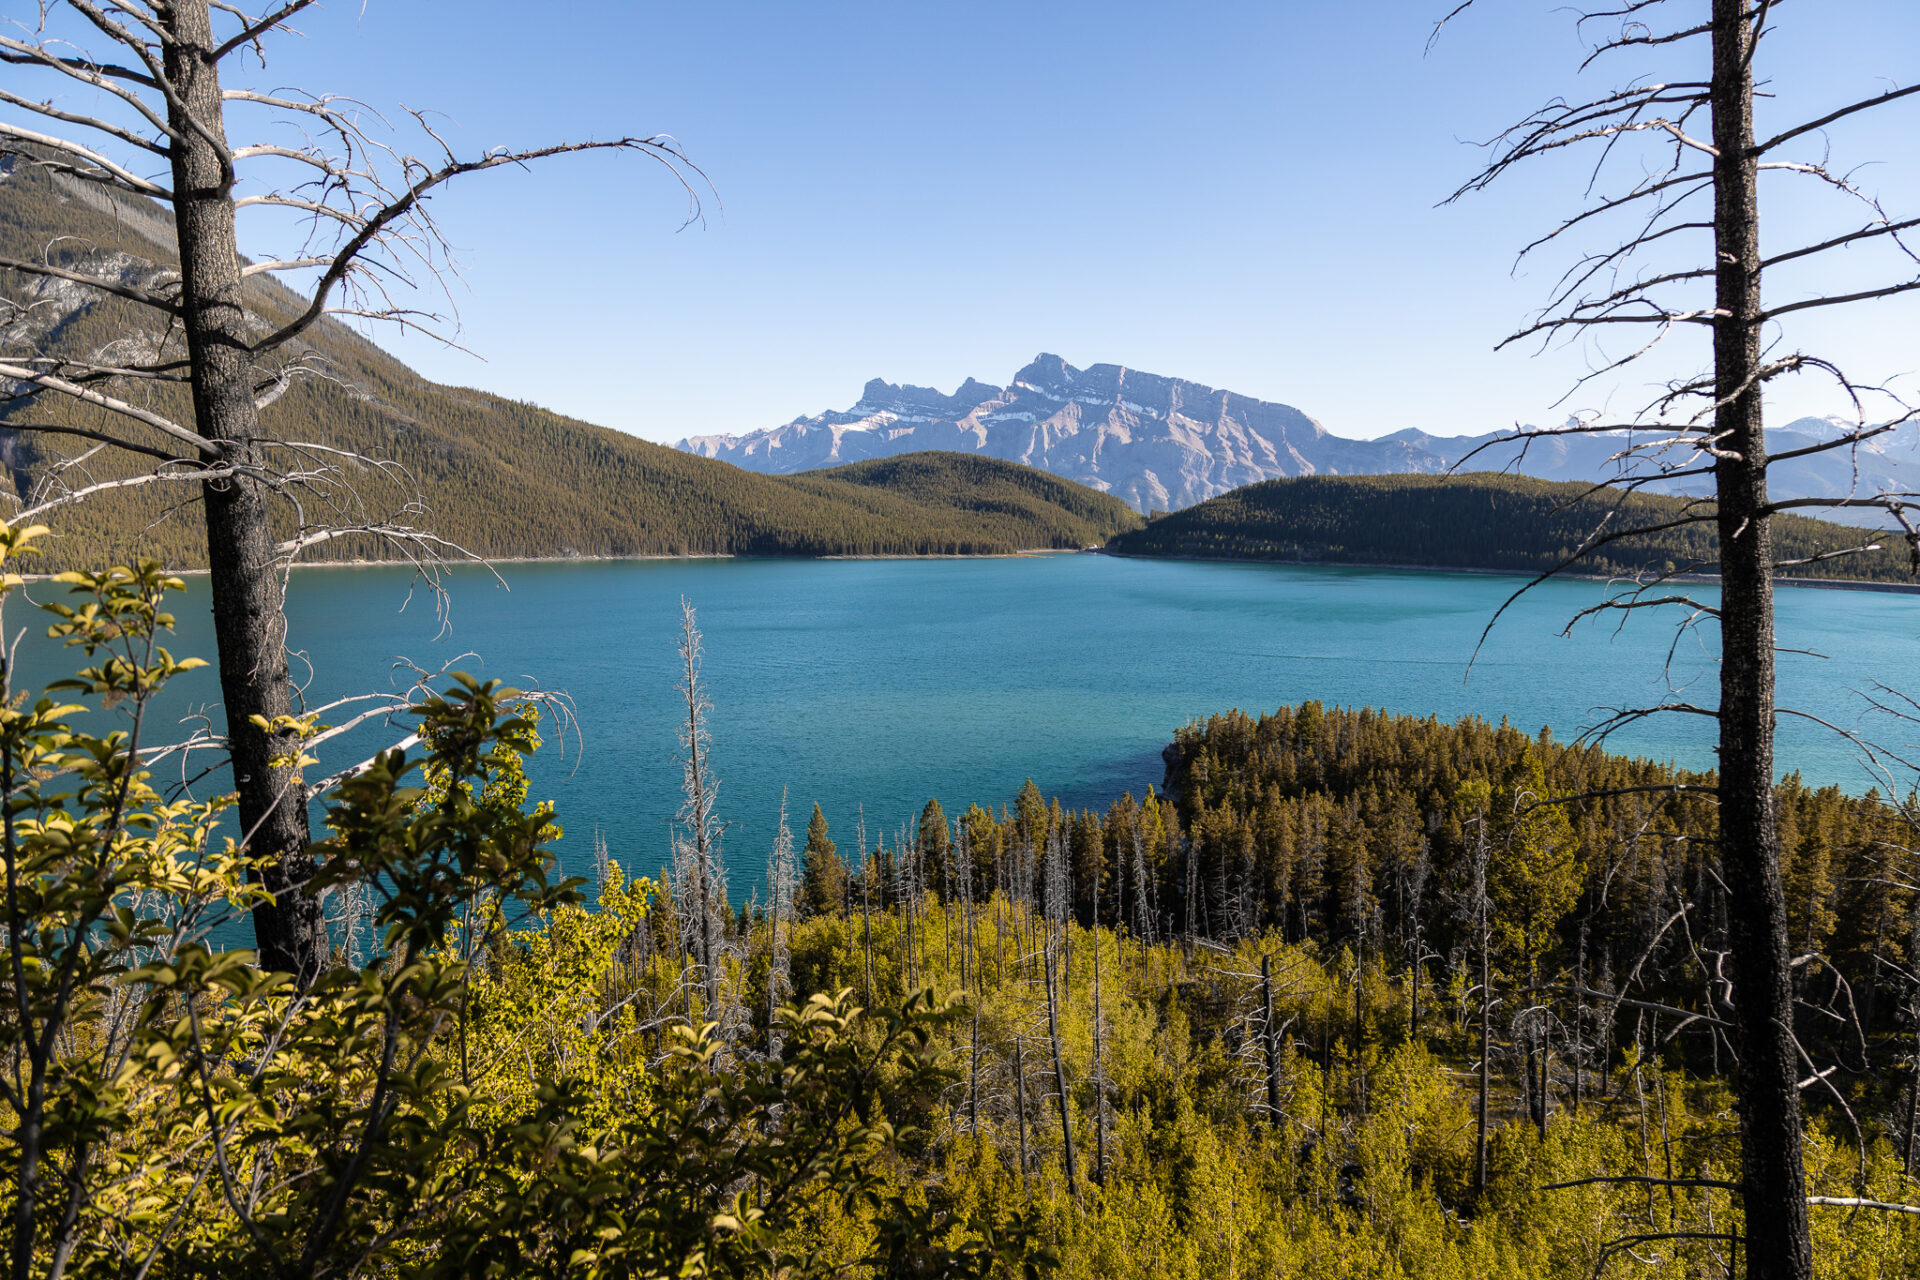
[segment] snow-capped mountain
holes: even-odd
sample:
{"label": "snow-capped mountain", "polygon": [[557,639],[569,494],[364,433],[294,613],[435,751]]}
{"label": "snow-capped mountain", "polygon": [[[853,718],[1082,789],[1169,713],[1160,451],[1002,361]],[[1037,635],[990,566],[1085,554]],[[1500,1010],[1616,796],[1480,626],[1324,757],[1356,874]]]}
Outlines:
{"label": "snow-capped mountain", "polygon": [[933,389],[872,380],[851,409],[796,419],[780,427],[738,435],[699,436],[680,441],[679,448],[758,471],[788,473],[910,451],[935,449],[977,452],[1030,465],[1121,497],[1142,511],[1180,508],[1249,483],[1282,476],[1440,470],[1447,464],[1429,452],[1396,440],[1366,441],[1338,438],[1298,409],[1108,363],[1078,370],[1056,355],[1042,354],[1000,388],[969,379],[950,396]]}
{"label": "snow-capped mountain", "polygon": [[[1246,484],[1281,477],[1323,474],[1438,473],[1465,459],[1463,470],[1507,471],[1554,480],[1620,478],[1622,466],[1608,459],[1630,443],[1619,433],[1556,436],[1521,443],[1499,440],[1503,432],[1442,438],[1411,428],[1369,441],[1336,436],[1297,408],[1112,364],[1076,368],[1057,355],[1042,354],[1001,387],[968,379],[949,396],[936,389],[871,380],[854,406],[743,434],[688,437],[677,447],[759,472],[790,473],[925,449],[976,452],[1029,465],[1119,496],[1141,511],[1180,509]],[[1784,460],[1773,473],[1775,496],[1834,498],[1920,488],[1920,442],[1912,426],[1849,449]],[[1774,454],[1799,450],[1848,430],[1838,419],[1803,418],[1767,433]],[[1711,477],[1650,482],[1651,492],[1707,493]],[[1856,523],[1883,524],[1877,512],[1815,512]],[[1638,475],[1655,468],[1642,461]]]}

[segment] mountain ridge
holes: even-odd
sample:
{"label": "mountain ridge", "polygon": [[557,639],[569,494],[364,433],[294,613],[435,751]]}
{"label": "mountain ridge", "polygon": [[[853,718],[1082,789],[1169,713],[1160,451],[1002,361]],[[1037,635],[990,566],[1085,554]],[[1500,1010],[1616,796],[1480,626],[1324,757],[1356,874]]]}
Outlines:
{"label": "mountain ridge", "polygon": [[[970,451],[1017,461],[1118,496],[1143,513],[1183,509],[1253,482],[1313,475],[1441,474],[1462,465],[1556,481],[1637,478],[1650,492],[1697,496],[1710,492],[1710,478],[1670,479],[1653,475],[1651,464],[1629,471],[1609,456],[1625,443],[1624,435],[1575,433],[1517,441],[1507,431],[1442,437],[1411,426],[1369,440],[1344,437],[1292,406],[1111,363],[1075,368],[1058,355],[1043,352],[1001,386],[967,378],[950,396],[934,388],[871,379],[851,408],[797,417],[781,426],[742,433],[688,435],[675,448],[773,475],[931,448]],[[1884,489],[1920,489],[1920,436],[1908,430],[1849,450],[1790,459],[1775,467],[1773,484],[1779,497],[1839,498]],[[1805,417],[1768,431],[1775,452],[1799,451],[1848,429],[1839,419]],[[1830,519],[1878,526],[1879,513],[1833,511]]]}
{"label": "mountain ridge", "polygon": [[1122,498],[1137,510],[1174,509],[1273,475],[1420,468],[1426,461],[1403,444],[1346,440],[1292,406],[1114,364],[1095,364],[1081,370],[1053,353],[1042,353],[1000,386],[969,378],[949,396],[936,389],[871,379],[851,409],[799,417],[777,428],[738,435],[690,435],[675,447],[773,475],[931,448],[968,450],[1024,463]]}

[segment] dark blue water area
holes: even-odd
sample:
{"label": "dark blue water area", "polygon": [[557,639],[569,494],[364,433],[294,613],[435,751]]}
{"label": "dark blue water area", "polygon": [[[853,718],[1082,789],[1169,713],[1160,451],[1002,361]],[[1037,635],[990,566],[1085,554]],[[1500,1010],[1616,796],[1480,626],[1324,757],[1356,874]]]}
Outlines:
{"label": "dark blue water area", "polygon": [[[697,607],[732,890],[741,899],[760,888],[784,787],[797,834],[817,801],[849,852],[862,813],[871,839],[891,836],[935,796],[949,811],[1008,802],[1028,777],[1070,806],[1098,806],[1162,780],[1161,750],[1189,720],[1236,707],[1254,713],[1307,699],[1449,718],[1472,714],[1569,737],[1621,707],[1680,700],[1712,705],[1717,681],[1711,628],[1676,635],[1672,618],[1641,614],[1617,632],[1617,615],[1560,634],[1577,611],[1606,599],[1607,585],[1582,579],[1540,585],[1510,608],[1467,668],[1490,617],[1525,579],[1498,575],[1118,559],[1090,554],[970,560],[677,560],[500,565],[507,589],[476,567],[454,571],[447,629],[405,569],[320,567],[295,573],[289,605],[293,642],[311,668],[310,703],[404,684],[400,659],[569,694],[578,724],[564,735],[552,721],[532,770],[535,794],[558,803],[564,868],[585,872],[597,831],[623,866],[647,875],[664,864],[679,791],[676,648],[682,597]],[[1920,595],[1784,588],[1777,601],[1781,646],[1824,654],[1782,654],[1780,704],[1900,746],[1920,735],[1868,706],[1877,683],[1916,690]],[[1781,721],[1779,763],[1818,784],[1885,786],[1846,739],[1791,715]],[[1619,731],[1611,748],[1700,768],[1713,765],[1712,723],[1698,716],[1662,715]],[[172,603],[180,619],[175,652],[213,657],[202,578]],[[361,760],[404,732],[375,723],[324,746],[321,773]],[[205,670],[180,681],[165,708],[170,718],[217,703],[217,681]],[[20,652],[23,681],[51,679],[71,657],[32,637]],[[12,632],[32,621],[18,599],[5,612]],[[1711,605],[1713,586],[1688,588]]]}

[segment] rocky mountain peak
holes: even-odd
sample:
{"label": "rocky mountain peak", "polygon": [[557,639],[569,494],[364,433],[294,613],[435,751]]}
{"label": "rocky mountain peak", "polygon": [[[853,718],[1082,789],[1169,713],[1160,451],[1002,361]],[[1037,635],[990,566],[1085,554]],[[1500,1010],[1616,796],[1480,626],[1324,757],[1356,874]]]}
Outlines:
{"label": "rocky mountain peak", "polygon": [[[739,435],[689,438],[680,447],[756,470],[784,473],[918,450],[963,450],[1026,463],[1123,497],[1141,511],[1185,506],[1246,483],[1281,475],[1375,469],[1412,470],[1404,448],[1375,461],[1370,444],[1328,438],[1331,444],[1306,457],[1295,441],[1318,441],[1323,433],[1310,418],[1290,406],[1228,395],[1208,387],[1109,363],[1077,368],[1057,354],[1043,352],[1017,372],[1005,388],[968,378],[950,396],[932,388],[872,379],[851,408],[796,419],[782,427]],[[1347,457],[1342,448],[1368,456]]]}
{"label": "rocky mountain peak", "polygon": [[[1619,475],[1620,464],[1607,461],[1622,446],[1613,436],[1577,434],[1541,440],[1526,449],[1497,435],[1442,437],[1411,427],[1371,441],[1342,438],[1294,407],[1116,364],[1075,367],[1057,354],[1043,352],[1014,374],[1006,388],[967,379],[950,396],[932,388],[872,379],[851,409],[795,419],[781,427],[739,434],[691,437],[678,447],[757,471],[787,473],[921,450],[958,450],[1021,462],[1119,496],[1141,511],[1177,509],[1258,480],[1307,475],[1442,472],[1463,459],[1472,470],[1508,470],[1545,479],[1586,479]],[[1872,441],[1856,455],[1845,451],[1791,460],[1777,474],[1781,493],[1843,496],[1854,487],[1887,487],[1897,470],[1920,467],[1920,452],[1907,432],[1896,441]],[[1839,434],[1841,423],[1805,418],[1773,433],[1783,445]],[[1652,491],[1685,491],[1680,484],[1654,481]]]}
{"label": "rocky mountain peak", "polygon": [[934,388],[905,384],[894,384],[875,377],[865,385],[860,400],[847,412],[860,417],[873,417],[881,415],[919,419],[932,415],[962,417],[982,402],[1000,395],[1002,390],[969,378],[950,396]]}
{"label": "rocky mountain peak", "polygon": [[1073,385],[1079,372],[1060,356],[1043,352],[1013,376],[1012,383],[1016,386],[1024,386],[1044,390],[1061,391]]}

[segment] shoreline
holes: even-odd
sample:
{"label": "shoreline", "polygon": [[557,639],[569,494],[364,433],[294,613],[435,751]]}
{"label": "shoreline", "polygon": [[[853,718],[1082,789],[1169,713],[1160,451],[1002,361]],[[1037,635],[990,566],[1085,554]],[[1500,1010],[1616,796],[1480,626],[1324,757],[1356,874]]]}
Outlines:
{"label": "shoreline", "polygon": [[[641,563],[672,561],[708,561],[744,559],[810,561],[920,561],[983,560],[1090,554],[1126,560],[1361,569],[1422,573],[1451,573],[1522,578],[1534,576],[1527,570],[1372,561],[1290,560],[1227,556],[1126,554],[1101,547],[1035,548],[984,554],[881,554],[757,555],[733,553],[513,556],[454,561],[439,566],[446,570],[532,564]],[[1892,594],[1920,594],[1920,581],[1906,582],[1776,576],[1775,586],[1811,589],[1871,591]],[[408,560],[357,559],[309,563],[292,566],[298,571],[420,567]],[[1599,582],[1632,581],[1620,575],[1580,572],[1569,569],[1551,576]],[[1718,574],[1686,573],[1666,580],[1675,582],[1719,583]],[[206,576],[207,568],[168,570],[180,577]],[[24,582],[51,581],[51,574],[22,574]]]}
{"label": "shoreline", "polygon": [[[980,554],[852,554],[798,555],[725,553],[511,556],[450,560],[437,566],[441,570],[484,569],[494,566],[537,564],[637,563],[677,561],[763,560],[782,561],[926,561],[1003,559],[1086,554],[1100,549],[1043,547]],[[302,563],[291,567],[297,572],[349,569],[391,568],[422,568],[413,561],[397,559],[356,559]],[[167,573],[181,577],[201,577],[210,573],[206,568],[168,568]],[[19,574],[24,582],[51,581],[56,575],[44,573]]]}
{"label": "shoreline", "polygon": [[[1424,573],[1453,573],[1524,578],[1538,575],[1525,570],[1420,564],[1324,560],[1284,560],[1249,557],[1181,555],[1136,555],[1099,548],[1091,552],[1118,559],[1204,563],[1368,569]],[[1895,594],[1920,594],[1920,581],[1908,582],[1775,576],[1774,586],[1838,590],[1861,590]],[[1632,581],[1622,575],[1579,572],[1569,569],[1551,576],[1601,582]],[[1720,575],[1703,573],[1674,574],[1665,580],[1673,582],[1720,583]]]}

